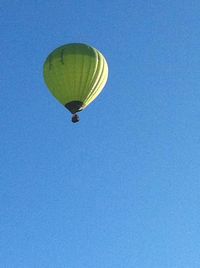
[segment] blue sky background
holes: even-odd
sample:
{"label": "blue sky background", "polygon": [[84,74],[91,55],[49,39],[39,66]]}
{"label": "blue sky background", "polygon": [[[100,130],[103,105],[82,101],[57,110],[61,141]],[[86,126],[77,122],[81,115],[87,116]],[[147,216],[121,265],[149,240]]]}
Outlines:
{"label": "blue sky background", "polygon": [[[1,109],[0,118],[1,163],[0,174],[0,267],[5,268],[154,268],[200,268],[200,44],[200,0],[150,1],[139,0],[107,1],[78,1],[0,0],[0,29],[1,33],[0,52],[0,105]],[[106,56],[109,66],[109,80],[102,94],[81,115],[81,123],[73,125],[70,121],[70,115],[49,93],[43,81],[43,63],[47,55],[58,46],[71,42],[81,42],[90,44],[100,50]]]}

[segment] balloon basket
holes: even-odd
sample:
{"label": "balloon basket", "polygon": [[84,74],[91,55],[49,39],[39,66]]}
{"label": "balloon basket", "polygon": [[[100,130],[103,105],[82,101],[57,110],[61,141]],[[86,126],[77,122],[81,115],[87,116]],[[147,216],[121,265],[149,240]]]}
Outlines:
{"label": "balloon basket", "polygon": [[76,123],[80,121],[80,119],[78,115],[77,114],[73,114],[71,121],[74,123]]}

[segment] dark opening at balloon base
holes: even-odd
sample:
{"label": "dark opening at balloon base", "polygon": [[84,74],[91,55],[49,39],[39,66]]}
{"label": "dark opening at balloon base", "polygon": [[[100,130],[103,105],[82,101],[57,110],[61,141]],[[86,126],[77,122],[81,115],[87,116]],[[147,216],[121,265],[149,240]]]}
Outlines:
{"label": "dark opening at balloon base", "polygon": [[75,113],[72,117],[72,122],[75,123],[79,122],[80,120],[79,116],[76,114]]}

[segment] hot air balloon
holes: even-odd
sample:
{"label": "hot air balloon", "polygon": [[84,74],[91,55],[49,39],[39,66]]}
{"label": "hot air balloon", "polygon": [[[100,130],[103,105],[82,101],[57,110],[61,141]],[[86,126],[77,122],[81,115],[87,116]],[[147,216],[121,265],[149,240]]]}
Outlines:
{"label": "hot air balloon", "polygon": [[85,44],[77,43],[73,43],[71,44],[67,44],[57,48],[48,56],[44,64],[44,79],[48,88],[55,98],[72,113],[72,122],[75,123],[79,121],[79,117],[77,113],[84,109],[100,94],[106,83],[108,76],[108,65],[103,55],[96,49]]}

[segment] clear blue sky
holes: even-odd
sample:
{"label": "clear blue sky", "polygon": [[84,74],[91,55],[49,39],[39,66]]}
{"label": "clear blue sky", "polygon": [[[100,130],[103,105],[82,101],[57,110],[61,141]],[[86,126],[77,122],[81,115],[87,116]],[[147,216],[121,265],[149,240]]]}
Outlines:
{"label": "clear blue sky", "polygon": [[[0,267],[7,268],[200,268],[200,44],[200,0],[150,1],[141,0],[129,1],[88,0],[84,1],[0,0],[0,29],[1,33],[0,50],[0,85],[1,162],[0,175]],[[70,115],[50,94],[43,81],[42,69],[45,58],[56,47],[71,42],[81,42],[90,44],[100,50],[107,59],[110,71],[108,83],[100,97],[81,114],[81,123],[73,125],[70,121]]]}

